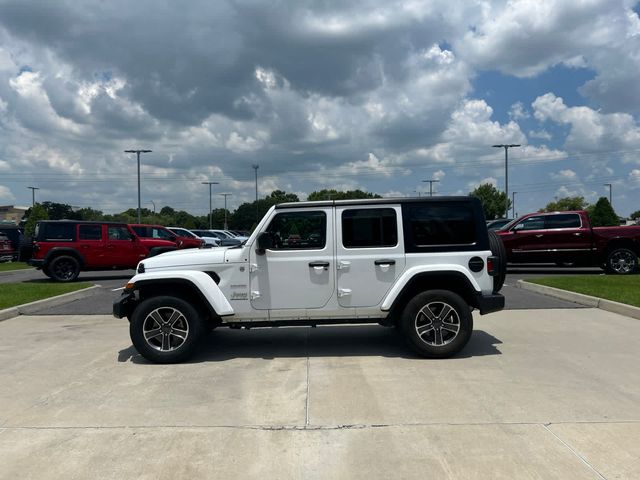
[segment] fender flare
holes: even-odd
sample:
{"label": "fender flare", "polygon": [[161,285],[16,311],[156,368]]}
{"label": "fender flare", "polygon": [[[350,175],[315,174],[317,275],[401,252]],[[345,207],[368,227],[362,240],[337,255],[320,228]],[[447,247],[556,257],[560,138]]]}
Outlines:
{"label": "fender flare", "polygon": [[187,284],[195,288],[202,300],[220,317],[233,315],[235,312],[213,278],[206,273],[201,271],[183,270],[168,271],[144,273],[135,275],[129,282],[135,284],[135,288],[146,285],[157,284],[169,284],[174,283]]}
{"label": "fender flare", "polygon": [[44,265],[49,265],[53,258],[62,255],[66,255],[71,256],[77,259],[81,268],[83,268],[85,264],[85,260],[82,254],[79,253],[76,249],[69,247],[54,247],[45,254],[44,261]]}
{"label": "fender flare", "polygon": [[469,274],[468,270],[459,265],[453,264],[438,264],[440,265],[422,266],[417,266],[409,268],[404,272],[385,296],[380,307],[382,311],[390,311],[396,301],[403,293],[405,289],[416,276],[424,274],[435,276],[439,274],[452,274],[463,278],[476,293],[481,293],[481,288],[475,279]]}

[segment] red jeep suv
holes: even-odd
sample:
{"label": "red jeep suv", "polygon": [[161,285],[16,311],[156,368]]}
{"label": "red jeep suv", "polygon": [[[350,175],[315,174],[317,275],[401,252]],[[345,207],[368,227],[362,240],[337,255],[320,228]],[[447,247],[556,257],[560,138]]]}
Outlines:
{"label": "red jeep suv", "polygon": [[126,224],[105,222],[63,221],[42,221],[37,224],[35,230],[32,256],[26,263],[40,269],[48,276],[56,281],[65,282],[75,281],[80,271],[133,269],[141,259],[178,248],[175,242],[169,240],[141,238]]}

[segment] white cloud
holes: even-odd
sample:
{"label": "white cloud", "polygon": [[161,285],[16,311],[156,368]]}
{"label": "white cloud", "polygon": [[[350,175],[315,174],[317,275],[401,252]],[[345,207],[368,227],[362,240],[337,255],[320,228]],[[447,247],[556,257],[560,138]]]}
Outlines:
{"label": "white cloud", "polygon": [[547,141],[552,139],[552,135],[547,131],[543,129],[535,131],[532,131],[534,130],[529,131],[528,135],[530,138],[534,138],[543,140],[547,140]]}
{"label": "white cloud", "polygon": [[575,180],[578,178],[576,174],[573,170],[569,169],[564,169],[566,170],[561,170],[557,172],[552,172],[550,173],[550,177],[554,180]]}
{"label": "white cloud", "polygon": [[0,185],[0,201],[7,202],[9,202],[15,199],[15,198],[11,191],[10,191],[9,187],[2,185]]}
{"label": "white cloud", "polygon": [[526,119],[530,117],[530,114],[526,110],[522,102],[515,102],[511,107],[509,111],[509,117],[516,121]]}

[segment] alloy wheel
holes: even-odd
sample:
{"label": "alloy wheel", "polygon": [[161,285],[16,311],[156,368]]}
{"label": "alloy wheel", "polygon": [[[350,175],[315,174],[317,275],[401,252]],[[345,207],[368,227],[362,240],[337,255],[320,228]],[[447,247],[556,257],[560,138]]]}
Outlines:
{"label": "alloy wheel", "polygon": [[164,352],[172,351],[181,347],[186,340],[189,334],[189,325],[185,316],[178,310],[172,307],[162,307],[154,310],[148,314],[143,323],[143,333],[145,340],[149,346],[156,350]]}
{"label": "alloy wheel", "polygon": [[450,343],[457,337],[460,330],[460,319],[456,311],[452,306],[445,302],[439,301],[429,303],[420,309],[414,320],[416,332],[419,338],[425,343],[431,346],[441,347]]}

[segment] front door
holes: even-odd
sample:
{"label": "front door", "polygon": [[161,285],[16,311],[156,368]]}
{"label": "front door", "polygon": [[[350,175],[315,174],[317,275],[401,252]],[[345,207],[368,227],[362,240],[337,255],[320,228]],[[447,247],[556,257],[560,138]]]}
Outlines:
{"label": "front door", "polygon": [[403,271],[405,264],[402,230],[399,226],[402,217],[400,207],[381,207],[373,206],[349,206],[336,208],[337,295],[340,307],[370,307],[378,305]]}
{"label": "front door", "polygon": [[139,240],[133,236],[126,226],[114,225],[106,225],[107,230],[106,257],[107,265],[114,267],[122,267],[135,268],[138,262],[143,259],[147,254],[140,244]]}
{"label": "front door", "polygon": [[334,293],[335,286],[334,233],[332,208],[306,209],[277,210],[266,230],[273,238],[273,246],[259,256],[253,248],[251,254],[251,271],[250,288],[251,304],[254,309],[271,310],[272,317],[287,317],[298,318],[306,316],[306,309],[319,309],[326,305]]}

